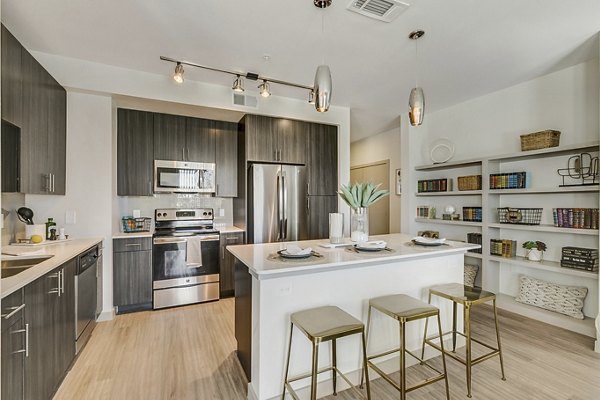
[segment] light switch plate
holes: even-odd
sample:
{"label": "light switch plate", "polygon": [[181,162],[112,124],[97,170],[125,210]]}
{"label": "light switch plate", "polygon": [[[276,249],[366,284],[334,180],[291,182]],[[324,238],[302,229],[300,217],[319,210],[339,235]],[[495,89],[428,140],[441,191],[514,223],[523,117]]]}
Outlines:
{"label": "light switch plate", "polygon": [[133,214],[133,218],[140,218],[141,216],[141,211],[138,209],[134,209],[132,213]]}
{"label": "light switch plate", "polygon": [[67,210],[65,214],[65,224],[70,225],[76,224],[76,211],[72,210]]}
{"label": "light switch plate", "polygon": [[225,215],[225,210],[222,208],[220,208],[219,211],[219,215],[220,217],[224,217]]}

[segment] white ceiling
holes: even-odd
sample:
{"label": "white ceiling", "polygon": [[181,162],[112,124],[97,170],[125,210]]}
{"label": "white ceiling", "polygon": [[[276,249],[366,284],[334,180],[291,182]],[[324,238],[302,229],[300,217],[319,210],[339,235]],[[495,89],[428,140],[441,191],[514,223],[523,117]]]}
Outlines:
{"label": "white ceiling", "polygon": [[[351,108],[352,141],[398,126],[399,114],[406,114],[408,94],[415,81],[415,46],[407,37],[410,31],[421,27],[427,33],[419,42],[420,83],[425,89],[428,113],[598,56],[597,34],[600,29],[600,0],[506,0],[502,1],[454,0],[407,0],[412,6],[393,23],[384,23],[347,11],[350,0],[333,0],[333,5],[324,11],[324,36],[321,27],[322,11],[314,7],[311,0],[128,0],[2,0],[2,21],[28,49],[156,73],[170,74],[173,66],[159,60],[160,54],[222,68],[256,72],[270,77],[311,85],[316,67],[323,59],[331,67],[334,87],[332,104]],[[185,78],[229,85],[232,80],[228,75],[188,69]],[[273,94],[305,98],[305,91],[273,85]],[[271,56],[269,63],[263,60],[264,53]]]}

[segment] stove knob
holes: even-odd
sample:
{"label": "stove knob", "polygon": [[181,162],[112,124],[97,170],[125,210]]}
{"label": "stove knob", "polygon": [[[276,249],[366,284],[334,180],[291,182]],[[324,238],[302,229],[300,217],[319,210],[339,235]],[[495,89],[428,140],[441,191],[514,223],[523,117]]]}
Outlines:
{"label": "stove knob", "polygon": [[209,217],[211,214],[212,216],[212,212],[208,212]]}
{"label": "stove knob", "polygon": [[203,212],[203,215],[206,216],[207,214],[207,212]]}

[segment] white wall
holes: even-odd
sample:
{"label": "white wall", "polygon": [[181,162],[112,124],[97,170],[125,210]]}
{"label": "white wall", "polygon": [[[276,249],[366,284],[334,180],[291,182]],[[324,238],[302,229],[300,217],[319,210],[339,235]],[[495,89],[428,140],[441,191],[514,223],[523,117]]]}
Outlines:
{"label": "white wall", "polygon": [[[67,234],[74,238],[97,237],[104,239],[104,259],[103,272],[104,302],[103,306],[104,312],[112,307],[112,243],[110,239],[112,232],[111,220],[112,196],[112,182],[110,173],[112,166],[111,122],[112,102],[110,97],[68,91],[67,96],[67,153],[66,162],[67,176],[65,196],[34,195],[25,195],[26,205],[35,212],[36,221],[42,222],[53,216],[59,227],[64,226]],[[65,225],[65,214],[67,210],[76,211],[76,224]]]}
{"label": "white wall", "polygon": [[372,163],[385,160],[389,160],[390,176],[389,186],[390,190],[390,199],[389,203],[390,211],[390,233],[394,233],[401,232],[401,196],[396,194],[396,189],[395,170],[401,168],[401,135],[400,126],[388,131],[357,141],[351,143],[350,148],[350,165],[353,167]]}

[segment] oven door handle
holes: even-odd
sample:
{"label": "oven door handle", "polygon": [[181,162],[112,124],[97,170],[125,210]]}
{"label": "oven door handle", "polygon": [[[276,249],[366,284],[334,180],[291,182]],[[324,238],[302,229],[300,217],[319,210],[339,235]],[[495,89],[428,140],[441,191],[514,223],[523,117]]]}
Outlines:
{"label": "oven door handle", "polygon": [[176,244],[179,243],[186,243],[186,240],[184,239],[179,239],[161,238],[156,238],[152,241],[156,245]]}
{"label": "oven door handle", "polygon": [[201,236],[200,240],[203,241],[218,241],[220,240],[220,236],[218,235],[208,235],[204,236]]}

